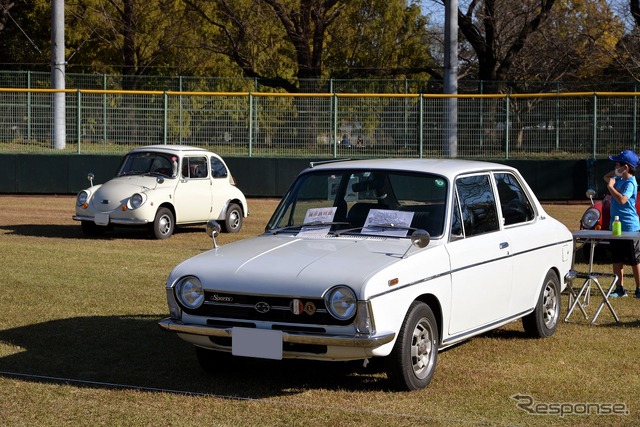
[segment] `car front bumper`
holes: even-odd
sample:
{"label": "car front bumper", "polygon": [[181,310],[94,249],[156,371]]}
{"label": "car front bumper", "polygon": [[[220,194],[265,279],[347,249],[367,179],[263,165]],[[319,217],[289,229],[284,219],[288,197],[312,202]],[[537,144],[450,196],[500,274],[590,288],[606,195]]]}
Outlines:
{"label": "car front bumper", "polygon": [[[392,341],[396,336],[395,332],[388,332],[379,334],[374,336],[364,335],[342,336],[332,335],[306,334],[291,332],[283,332],[282,336],[283,342],[296,344],[319,345],[338,347],[365,348],[377,348]],[[212,337],[232,337],[232,328],[222,328],[205,325],[188,324],[169,318],[159,321],[159,326],[168,331],[184,334]]]}
{"label": "car front bumper", "polygon": [[[114,217],[110,216],[108,220],[109,222],[114,224],[133,225],[144,225],[150,223],[150,221],[146,219],[130,218],[122,218]],[[87,215],[75,215],[71,218],[77,221],[88,221],[95,222],[95,217]]]}

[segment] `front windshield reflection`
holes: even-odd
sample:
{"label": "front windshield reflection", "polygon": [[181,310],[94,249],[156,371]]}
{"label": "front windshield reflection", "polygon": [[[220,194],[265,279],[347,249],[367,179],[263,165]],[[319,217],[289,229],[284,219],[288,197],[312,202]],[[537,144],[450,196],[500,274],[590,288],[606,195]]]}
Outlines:
{"label": "front windshield reflection", "polygon": [[433,237],[441,236],[443,232],[447,190],[447,181],[441,176],[422,173],[410,173],[376,170],[346,170],[344,171],[311,171],[300,176],[278,206],[267,227],[267,231],[298,233],[312,227],[314,235],[355,233],[362,234],[380,234],[403,237],[411,234],[413,229],[424,229]]}
{"label": "front windshield reflection", "polygon": [[118,176],[133,175],[141,175],[145,174],[171,177],[176,175],[177,167],[177,157],[162,153],[148,152],[129,153],[125,158],[119,171]]}

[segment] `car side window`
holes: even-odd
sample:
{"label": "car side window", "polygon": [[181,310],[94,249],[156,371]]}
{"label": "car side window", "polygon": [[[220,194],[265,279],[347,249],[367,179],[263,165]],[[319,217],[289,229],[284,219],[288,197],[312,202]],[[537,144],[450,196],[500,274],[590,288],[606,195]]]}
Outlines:
{"label": "car side window", "polygon": [[[486,174],[461,177],[456,182],[456,192],[460,207],[459,214],[454,208],[454,214],[460,215],[463,228],[464,236],[467,237],[499,230],[499,226],[495,196],[492,188],[490,176]],[[459,232],[459,225],[457,227],[455,219],[452,223],[458,230],[451,230]]]}
{"label": "car side window", "polygon": [[185,178],[206,178],[208,175],[207,163],[208,164],[206,157],[186,157],[183,159],[182,176]]}
{"label": "car side window", "polygon": [[505,226],[527,222],[534,218],[534,211],[531,203],[525,192],[515,176],[509,173],[498,173],[494,175],[498,192],[503,220]]}
{"label": "car side window", "polygon": [[224,164],[221,160],[215,157],[211,157],[211,169],[212,177],[215,178],[223,178],[228,176],[228,172],[227,169]]}
{"label": "car side window", "polygon": [[460,209],[460,205],[458,201],[457,194],[454,194],[454,204],[452,212],[451,233],[451,240],[456,240],[464,237],[464,232],[461,217]]}

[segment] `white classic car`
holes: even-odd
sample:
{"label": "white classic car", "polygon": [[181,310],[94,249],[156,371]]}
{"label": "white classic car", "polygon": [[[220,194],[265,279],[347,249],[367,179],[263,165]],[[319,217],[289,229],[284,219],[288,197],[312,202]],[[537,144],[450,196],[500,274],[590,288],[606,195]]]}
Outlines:
{"label": "white classic car", "polygon": [[561,293],[572,262],[573,240],[568,228],[547,214],[516,169],[498,164],[457,160],[386,159],[323,163],[311,166],[299,175],[272,215],[263,235],[221,246],[206,252],[180,263],[169,275],[166,288],[170,316],[158,324],[194,345],[199,362],[206,371],[225,370],[224,359],[237,356],[275,359],[292,358],[343,361],[385,357],[387,375],[392,387],[411,391],[425,387],[433,377],[439,350],[520,318],[528,335],[545,338],[555,332],[559,318]]}
{"label": "white classic car", "polygon": [[156,239],[166,239],[172,235],[176,225],[204,223],[213,219],[222,222],[226,232],[235,233],[241,229],[244,217],[249,213],[245,196],[236,186],[227,166],[221,157],[204,149],[177,145],[156,145],[137,148],[126,155],[115,178],[101,185],[93,185],[93,174],[89,174],[91,186],[77,194],[74,220],[80,221],[85,235],[97,235],[113,224],[142,226],[149,225]]}

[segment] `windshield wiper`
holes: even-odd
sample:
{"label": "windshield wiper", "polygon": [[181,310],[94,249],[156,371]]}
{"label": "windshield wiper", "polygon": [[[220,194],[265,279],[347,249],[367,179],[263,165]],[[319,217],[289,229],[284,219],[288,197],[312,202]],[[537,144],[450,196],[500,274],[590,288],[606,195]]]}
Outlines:
{"label": "windshield wiper", "polygon": [[132,170],[127,170],[129,171],[125,171],[121,172],[119,176],[137,175],[143,174],[143,172],[142,171]]}
{"label": "windshield wiper", "polygon": [[269,230],[270,233],[274,235],[280,233],[278,232],[284,231],[290,229],[296,229],[306,227],[318,227],[338,225],[348,225],[348,222],[334,222],[312,221],[314,222],[305,223],[301,225],[292,225]]}
{"label": "windshield wiper", "polygon": [[343,234],[361,230],[364,228],[372,228],[391,229],[395,229],[415,231],[416,228],[408,226],[389,223],[384,223],[382,224],[370,224],[365,226],[361,226],[339,231],[335,233],[337,237]]}

